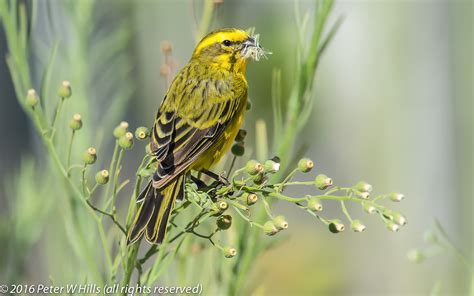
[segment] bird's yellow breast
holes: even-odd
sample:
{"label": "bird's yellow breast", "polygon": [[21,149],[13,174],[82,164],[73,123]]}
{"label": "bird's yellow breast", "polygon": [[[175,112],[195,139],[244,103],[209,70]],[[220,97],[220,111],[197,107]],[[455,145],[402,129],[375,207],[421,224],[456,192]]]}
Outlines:
{"label": "bird's yellow breast", "polygon": [[239,106],[238,110],[233,118],[229,122],[227,127],[223,133],[219,137],[214,144],[197,159],[195,163],[191,165],[190,169],[196,170],[205,169],[209,169],[214,165],[229,151],[242,124],[244,117],[245,109],[247,102],[247,98],[240,98]]}

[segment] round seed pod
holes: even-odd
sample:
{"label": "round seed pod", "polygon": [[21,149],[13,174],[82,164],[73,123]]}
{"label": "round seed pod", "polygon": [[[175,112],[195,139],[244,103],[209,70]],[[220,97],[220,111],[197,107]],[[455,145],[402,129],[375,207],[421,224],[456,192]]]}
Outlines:
{"label": "round seed pod", "polygon": [[333,180],[327,176],[323,174],[320,174],[316,176],[315,181],[315,185],[318,189],[323,190],[327,189],[327,188],[333,184]]}
{"label": "round seed pod", "polygon": [[244,141],[247,134],[247,131],[243,129],[240,129],[236,136],[235,141],[236,142],[242,142]]}
{"label": "round seed pod", "polygon": [[231,150],[232,154],[236,156],[243,156],[245,152],[245,148],[243,144],[244,143],[239,142],[232,144]]}
{"label": "round seed pod", "polygon": [[273,221],[270,220],[266,222],[263,227],[264,227],[264,231],[266,235],[272,236],[279,232]]}
{"label": "round seed pod", "polygon": [[249,173],[251,175],[255,175],[263,172],[264,171],[264,167],[262,164],[255,160],[249,160],[246,165],[245,168],[248,174]]}
{"label": "round seed pod", "polygon": [[76,131],[81,129],[83,124],[82,119],[80,114],[76,113],[77,114],[74,114],[71,120],[69,125],[72,130]]}
{"label": "round seed pod", "polygon": [[400,226],[403,226],[407,224],[407,220],[401,213],[397,212],[392,212],[392,214],[391,218],[393,222]]}
{"label": "round seed pod", "polygon": [[360,220],[353,220],[351,224],[351,229],[355,232],[363,232],[366,228],[367,227],[363,224],[362,224]]}
{"label": "round seed pod", "polygon": [[161,45],[161,50],[163,54],[168,55],[166,54],[171,54],[172,50],[172,43],[170,41],[166,40],[165,40],[163,41],[162,41],[160,45]]}
{"label": "round seed pod", "polygon": [[344,231],[345,229],[345,227],[343,223],[338,219],[334,220],[332,220],[329,225],[329,228],[330,232],[334,233],[338,233]]}
{"label": "round seed pod", "polygon": [[423,238],[425,242],[425,243],[429,244],[433,244],[437,242],[438,240],[437,235],[432,231],[428,231],[424,233]]}
{"label": "round seed pod", "polygon": [[133,146],[133,134],[129,132],[126,132],[125,135],[121,136],[119,139],[119,146],[124,149],[127,150],[131,149]]}
{"label": "round seed pod", "polygon": [[424,261],[426,257],[425,256],[425,255],[421,250],[417,249],[412,249],[407,253],[407,257],[410,262],[416,263],[420,263]]}
{"label": "round seed pod", "polygon": [[360,181],[353,187],[354,189],[360,192],[366,192],[370,193],[372,190],[372,185],[369,184],[363,181]]}
{"label": "round seed pod", "polygon": [[247,193],[246,199],[247,205],[250,205],[248,206],[255,204],[258,200],[258,196],[256,194],[252,193],[248,194]]}
{"label": "round seed pod", "polygon": [[160,68],[160,75],[164,77],[165,76],[166,76],[170,75],[171,71],[171,69],[169,65],[165,64],[163,64]]}
{"label": "round seed pod", "polygon": [[232,224],[232,216],[228,215],[222,215],[218,217],[216,221],[217,227],[222,230],[226,230],[229,229]]}
{"label": "round seed pod", "polygon": [[362,202],[362,206],[364,211],[369,214],[372,214],[376,212],[377,211],[375,207],[368,203]]}
{"label": "round seed pod", "polygon": [[250,99],[247,99],[246,107],[246,111],[250,110],[252,107],[252,103]]}
{"label": "round seed pod", "polygon": [[253,180],[254,184],[259,185],[261,185],[265,183],[268,179],[265,175],[266,174],[261,173],[257,175],[256,175]]}
{"label": "round seed pod", "polygon": [[32,108],[33,108],[37,105],[39,101],[38,96],[35,90],[33,89],[29,89],[31,90],[28,90],[26,98],[26,105]]}
{"label": "round seed pod", "polygon": [[275,225],[278,230],[284,230],[288,228],[288,222],[287,222],[285,217],[281,215],[278,216],[273,219],[274,226]]}
{"label": "round seed pod", "polygon": [[270,159],[271,160],[266,160],[264,164],[265,171],[269,173],[274,173],[278,172],[280,167],[280,163],[274,161]]}
{"label": "round seed pod", "polygon": [[109,180],[109,172],[106,170],[102,170],[98,172],[95,177],[96,183],[102,185],[107,184]]}
{"label": "round seed pod", "polygon": [[149,137],[150,135],[150,130],[146,127],[138,127],[135,131],[135,137],[139,140],[143,140]]}
{"label": "round seed pod", "polygon": [[71,85],[69,81],[63,81],[61,85],[58,90],[58,93],[59,97],[63,98],[67,98],[71,97],[72,94]]}
{"label": "round seed pod", "polygon": [[309,172],[313,169],[314,165],[314,162],[311,160],[307,158],[302,158],[298,163],[298,167],[301,172],[305,173]]}
{"label": "round seed pod", "polygon": [[90,165],[94,164],[96,162],[97,158],[97,152],[95,148],[93,147],[89,147],[83,155],[83,160],[85,164]]}
{"label": "round seed pod", "polygon": [[390,200],[395,202],[399,202],[403,200],[406,197],[403,194],[399,193],[391,193],[389,196]]}
{"label": "round seed pod", "polygon": [[393,222],[389,220],[385,220],[386,228],[391,231],[393,232],[397,232],[399,230],[400,226]]}
{"label": "round seed pod", "polygon": [[231,258],[237,255],[237,250],[235,248],[229,247],[224,247],[223,250],[224,256],[227,258]]}
{"label": "round seed pod", "polygon": [[126,133],[129,126],[128,122],[124,121],[123,121],[116,127],[115,128],[113,132],[114,137],[118,139],[124,135]]}
{"label": "round seed pod", "polygon": [[323,206],[319,198],[315,197],[311,197],[308,201],[307,204],[307,208],[313,211],[319,212],[323,210]]}
{"label": "round seed pod", "polygon": [[228,209],[229,206],[227,202],[223,200],[220,200],[222,201],[217,202],[217,206],[220,211],[223,212]]}

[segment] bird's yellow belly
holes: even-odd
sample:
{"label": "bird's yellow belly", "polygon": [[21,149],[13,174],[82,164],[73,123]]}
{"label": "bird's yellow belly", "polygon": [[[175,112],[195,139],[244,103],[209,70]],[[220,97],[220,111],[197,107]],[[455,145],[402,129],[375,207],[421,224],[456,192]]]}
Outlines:
{"label": "bird's yellow belly", "polygon": [[[241,107],[234,118],[230,120],[229,124],[225,131],[221,134],[216,142],[206,151],[202,154],[196,162],[192,165],[191,169],[196,170],[204,169],[208,169],[214,165],[229,151],[240,128],[243,121],[245,107]],[[245,105],[245,103],[241,105]]]}

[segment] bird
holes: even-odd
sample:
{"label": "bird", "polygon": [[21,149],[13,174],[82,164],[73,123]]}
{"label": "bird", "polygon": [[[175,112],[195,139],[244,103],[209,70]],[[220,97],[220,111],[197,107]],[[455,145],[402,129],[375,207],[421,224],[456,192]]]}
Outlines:
{"label": "bird", "polygon": [[158,165],[149,182],[137,197],[137,203],[141,203],[128,230],[127,243],[132,245],[143,236],[152,244],[161,244],[166,235],[168,221],[176,200],[183,200],[186,174],[191,171],[206,171],[219,161],[229,150],[242,124],[248,99],[248,84],[246,78],[246,68],[250,59],[257,60],[269,53],[259,44],[259,36],[237,28],[223,28],[209,33],[197,44],[188,63],[177,74],[170,85],[155,117],[150,138],[150,148],[153,159]]}

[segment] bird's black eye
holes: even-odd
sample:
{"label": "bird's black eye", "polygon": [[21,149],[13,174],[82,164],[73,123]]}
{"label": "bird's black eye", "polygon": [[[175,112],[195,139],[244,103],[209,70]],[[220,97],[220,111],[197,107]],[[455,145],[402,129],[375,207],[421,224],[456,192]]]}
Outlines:
{"label": "bird's black eye", "polygon": [[229,46],[233,43],[229,40],[225,40],[221,43],[225,46]]}

